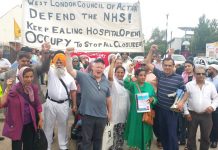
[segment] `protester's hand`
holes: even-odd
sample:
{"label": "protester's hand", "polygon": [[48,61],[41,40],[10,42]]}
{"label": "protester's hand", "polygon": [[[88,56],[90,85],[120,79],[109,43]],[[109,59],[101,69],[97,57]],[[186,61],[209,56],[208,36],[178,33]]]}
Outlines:
{"label": "protester's hand", "polygon": [[192,118],[190,114],[186,114],[188,115],[185,115],[186,120],[188,121],[192,121]]}
{"label": "protester's hand", "polygon": [[134,75],[131,79],[133,82],[137,81],[137,79]]}
{"label": "protester's hand", "polygon": [[152,98],[151,96],[148,100],[149,103],[152,103],[154,100],[153,96]]}
{"label": "protester's hand", "polygon": [[132,73],[132,72],[134,68],[134,64],[133,63],[129,65],[128,73]]}
{"label": "protester's hand", "polygon": [[44,123],[43,119],[39,119],[38,125],[38,129],[42,129],[43,127],[43,121]]}
{"label": "protester's hand", "polygon": [[167,51],[168,54],[170,55],[174,54],[175,50],[173,48],[169,48]]}
{"label": "protester's hand", "polygon": [[71,47],[67,47],[69,48],[66,48],[66,52],[74,53],[75,49],[76,48]]}
{"label": "protester's hand", "polygon": [[184,106],[184,102],[183,101],[179,101],[176,105],[177,105],[177,109],[180,111],[182,111]]}
{"label": "protester's hand", "polygon": [[158,45],[153,44],[153,46],[152,44],[150,50],[154,52],[155,51],[158,49]]}
{"label": "protester's hand", "polygon": [[78,106],[74,105],[72,107],[72,111],[74,114],[77,110],[77,107]]}
{"label": "protester's hand", "polygon": [[114,64],[116,60],[116,56],[112,56],[111,60],[111,64],[112,62]]}
{"label": "protester's hand", "polygon": [[46,43],[43,43],[41,47],[42,47],[42,51],[49,51],[51,47],[51,46],[49,42],[44,42]]}
{"label": "protester's hand", "polygon": [[15,80],[11,78],[6,81],[7,85],[7,89],[10,90],[11,87],[14,81]]}
{"label": "protester's hand", "polygon": [[214,111],[213,107],[210,106],[206,108],[205,112],[209,113],[209,114],[213,112]]}

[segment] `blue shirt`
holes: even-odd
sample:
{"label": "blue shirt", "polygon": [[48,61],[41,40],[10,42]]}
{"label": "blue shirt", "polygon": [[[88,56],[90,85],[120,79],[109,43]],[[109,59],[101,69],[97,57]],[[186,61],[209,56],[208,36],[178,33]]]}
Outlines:
{"label": "blue shirt", "polygon": [[79,112],[84,115],[88,115],[96,117],[105,118],[107,118],[107,107],[106,98],[110,96],[110,93],[109,82],[103,74],[101,81],[97,82],[97,81],[93,76],[93,75],[88,73],[84,73],[80,71],[77,71],[77,74],[76,79],[80,85],[81,91],[81,103],[79,108]]}
{"label": "blue shirt", "polygon": [[153,72],[156,76],[158,80],[157,93],[158,101],[157,106],[158,106],[164,109],[170,110],[170,108],[173,104],[175,99],[175,97],[168,97],[168,94],[171,94],[176,92],[178,88],[179,89],[183,89],[181,90],[186,91],[185,85],[183,80],[182,76],[175,73],[172,74],[168,76],[162,71],[158,70],[159,69],[154,68]]}
{"label": "blue shirt", "polygon": [[218,75],[217,75],[213,78],[207,78],[207,80],[211,82],[215,85],[215,86],[218,93]]}

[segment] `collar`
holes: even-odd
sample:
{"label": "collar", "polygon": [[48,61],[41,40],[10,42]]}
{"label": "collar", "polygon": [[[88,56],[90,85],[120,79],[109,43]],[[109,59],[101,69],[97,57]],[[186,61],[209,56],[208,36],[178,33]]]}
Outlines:
{"label": "collar", "polygon": [[[210,82],[206,80],[205,81],[203,85],[208,85]],[[196,80],[192,80],[192,81],[196,86],[197,84]]]}
{"label": "collar", "polygon": [[164,72],[162,73],[166,76],[164,77],[169,77],[177,75],[174,71],[171,75],[169,75],[167,76]]}
{"label": "collar", "polygon": [[[95,80],[97,79],[93,76],[92,70],[89,74],[89,76]],[[107,79],[105,78],[107,77],[103,74],[105,73],[103,73],[100,81]]]}

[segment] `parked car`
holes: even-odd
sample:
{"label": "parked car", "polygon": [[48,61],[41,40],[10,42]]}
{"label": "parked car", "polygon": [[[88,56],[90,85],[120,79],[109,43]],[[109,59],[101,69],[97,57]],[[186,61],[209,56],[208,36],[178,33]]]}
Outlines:
{"label": "parked car", "polygon": [[172,58],[177,66],[179,64],[184,64],[186,60],[186,58],[182,55],[178,54],[174,54],[173,53]]}
{"label": "parked car", "polygon": [[193,63],[197,66],[201,65],[199,66],[205,66],[207,68],[210,66],[208,65],[214,64],[218,65],[218,60],[217,60],[214,58],[200,57],[195,57]]}

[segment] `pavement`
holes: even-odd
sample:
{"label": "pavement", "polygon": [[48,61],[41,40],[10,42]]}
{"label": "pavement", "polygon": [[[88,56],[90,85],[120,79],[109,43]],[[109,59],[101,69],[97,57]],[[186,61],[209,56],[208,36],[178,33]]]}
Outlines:
{"label": "pavement", "polygon": [[[6,140],[0,141],[0,150],[11,150],[11,140],[7,138],[4,139]],[[58,143],[57,132],[57,128],[55,128],[55,134],[54,141],[52,145],[52,150],[59,150]],[[69,150],[76,150],[76,145],[74,140],[69,140]],[[154,136],[154,139],[152,143],[151,150],[160,150],[156,145],[156,139]],[[73,116],[71,116],[68,124],[69,130],[69,138],[70,136],[70,128],[73,122]],[[0,121],[0,134],[1,136],[3,125],[3,121]],[[184,150],[184,146],[180,146],[179,149],[180,150]],[[124,150],[128,150],[127,146],[125,144],[124,146]],[[197,134],[197,139],[200,137],[199,134],[199,130]],[[199,142],[197,141],[197,144],[199,148]],[[218,148],[216,149],[209,149],[212,150],[218,150]]]}

